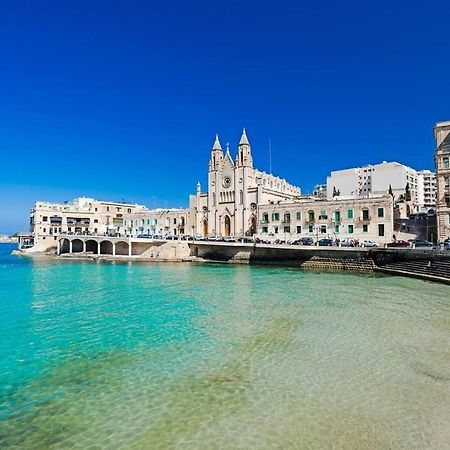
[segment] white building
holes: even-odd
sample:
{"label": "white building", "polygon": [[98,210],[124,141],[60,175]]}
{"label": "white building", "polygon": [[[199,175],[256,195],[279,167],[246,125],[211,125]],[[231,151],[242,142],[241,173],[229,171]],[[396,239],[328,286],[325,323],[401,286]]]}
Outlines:
{"label": "white building", "polygon": [[384,161],[379,164],[372,164],[355,168],[333,171],[327,179],[327,198],[332,199],[335,197],[346,198],[369,197],[380,196],[388,193],[390,189],[396,200],[405,195],[406,187],[408,185],[414,212],[433,204],[432,200],[433,196],[433,173],[425,170],[418,172],[414,169],[408,166],[395,162],[388,162]]}
{"label": "white building", "polygon": [[429,170],[422,170],[417,172],[417,199],[418,205],[420,210],[425,211],[436,208],[436,173]]}
{"label": "white building", "polygon": [[37,201],[30,214],[30,229],[33,244],[29,251],[43,252],[57,248],[57,235],[62,233],[75,234],[88,234],[99,235],[111,233],[118,234],[125,234],[123,219],[124,214],[129,214],[147,209],[142,205],[114,202],[101,201],[90,198],[80,197],[70,202],[54,203]]}

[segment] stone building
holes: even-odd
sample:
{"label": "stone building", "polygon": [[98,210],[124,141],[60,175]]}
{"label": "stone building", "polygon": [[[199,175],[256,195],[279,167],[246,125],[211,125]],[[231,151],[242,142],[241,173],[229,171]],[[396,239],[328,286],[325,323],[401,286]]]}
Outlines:
{"label": "stone building", "polygon": [[389,195],[375,198],[359,198],[332,200],[305,200],[297,202],[290,202],[259,206],[259,224],[258,237],[271,240],[277,239],[284,240],[291,240],[306,236],[311,237],[315,240],[325,237],[333,239],[356,239],[360,240],[369,239],[381,244],[389,242],[393,239],[393,198]]}
{"label": "stone building", "polygon": [[150,210],[146,209],[145,210],[132,212],[124,215],[124,231],[127,236],[135,237],[140,235],[149,236],[180,236],[189,234],[189,209],[154,209]]}
{"label": "stone building", "polygon": [[37,201],[30,213],[30,224],[31,242],[27,251],[34,252],[43,252],[57,248],[57,234],[98,234],[102,235],[109,234],[125,234],[123,219],[124,214],[130,214],[147,209],[142,205],[115,202],[99,201],[91,198],[81,197],[70,202],[54,203]]}
{"label": "stone building", "polygon": [[434,129],[434,136],[436,144],[435,159],[436,172],[437,206],[436,210],[437,218],[437,224],[438,242],[442,241],[450,237],[450,121],[446,121],[437,123]]}
{"label": "stone building", "polygon": [[216,136],[211,152],[209,164],[207,192],[202,192],[198,182],[196,194],[190,196],[189,206],[190,218],[189,234],[205,236],[235,236],[254,235],[257,230],[257,210],[259,205],[274,203],[288,200],[292,201],[301,197],[301,189],[290,184],[286,180],[258,170],[254,168],[251,147],[244,129],[239,143],[235,160],[231,157],[228,144],[224,155],[218,136]]}

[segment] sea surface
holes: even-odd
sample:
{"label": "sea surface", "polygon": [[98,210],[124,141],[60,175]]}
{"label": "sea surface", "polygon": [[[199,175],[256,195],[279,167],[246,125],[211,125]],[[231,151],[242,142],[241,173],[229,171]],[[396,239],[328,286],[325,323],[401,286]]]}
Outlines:
{"label": "sea surface", "polygon": [[399,277],[239,265],[85,262],[9,256],[14,245],[0,244],[0,448],[47,449],[75,448],[182,449],[417,449],[450,448],[450,290],[448,286]]}

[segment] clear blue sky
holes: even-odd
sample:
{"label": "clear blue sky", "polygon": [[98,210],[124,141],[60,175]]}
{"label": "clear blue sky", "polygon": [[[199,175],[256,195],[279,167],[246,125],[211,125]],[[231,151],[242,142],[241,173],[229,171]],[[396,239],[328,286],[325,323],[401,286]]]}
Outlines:
{"label": "clear blue sky", "polygon": [[448,30],[449,2],[445,1],[237,2],[204,2],[94,1],[66,2],[56,1],[2,2],[0,10],[0,233],[27,229],[28,212],[36,199],[60,201],[83,195],[104,199],[125,199],[153,206],[186,206],[198,179],[205,186],[210,149],[217,131],[234,153],[243,127],[247,128],[256,166],[264,171],[269,169],[268,140],[272,140],[273,172],[300,186],[306,193],[317,183],[324,182],[330,170],[393,159],[418,169],[433,168],[433,126],[436,121],[450,119],[450,39]]}

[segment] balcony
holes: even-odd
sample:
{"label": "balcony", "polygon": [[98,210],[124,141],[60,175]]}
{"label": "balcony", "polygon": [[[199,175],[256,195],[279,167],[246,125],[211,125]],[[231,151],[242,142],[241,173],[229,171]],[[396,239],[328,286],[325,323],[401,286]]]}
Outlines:
{"label": "balcony", "polygon": [[268,224],[269,222],[269,220],[267,219],[261,219],[260,222],[262,224]]}
{"label": "balcony", "polygon": [[285,224],[289,224],[291,223],[291,219],[289,218],[290,219],[286,218],[283,218],[282,223]]}
{"label": "balcony", "polygon": [[308,218],[310,219],[305,220],[305,224],[310,225],[314,225],[315,223],[315,219],[314,219]]}

